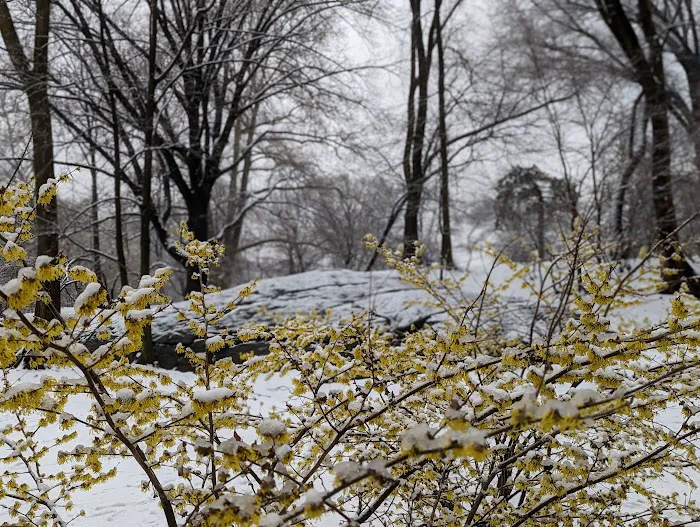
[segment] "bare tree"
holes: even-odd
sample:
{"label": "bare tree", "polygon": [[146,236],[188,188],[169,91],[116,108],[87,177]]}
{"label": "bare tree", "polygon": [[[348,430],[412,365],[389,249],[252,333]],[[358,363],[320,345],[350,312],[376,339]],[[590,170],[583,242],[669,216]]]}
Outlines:
{"label": "bare tree", "polygon": [[[669,292],[676,290],[682,281],[688,280],[696,293],[700,293],[693,280],[694,272],[680,248],[673,191],[672,170],[671,125],[669,117],[674,108],[674,90],[669,89],[663,58],[666,33],[659,30],[656,3],[646,0],[624,3],[617,0],[600,0],[572,3],[559,0],[533,0],[511,3],[514,23],[506,26],[529,47],[534,47],[540,63],[546,65],[547,73],[552,82],[575,83],[580,86],[594,85],[603,73],[622,82],[621,87],[632,84],[640,87],[644,111],[635,110],[639,105],[637,94],[631,91],[627,102],[623,102],[629,115],[636,113],[620,133],[627,133],[629,126],[638,127],[648,119],[651,124],[651,183],[650,196],[653,202],[656,225],[656,240],[660,241],[662,259],[667,269],[664,275]],[[646,143],[642,140],[643,149],[636,150],[633,142],[629,150],[627,166],[620,168],[620,190],[617,194],[617,211],[624,210],[624,200],[629,180],[637,169],[646,150]]]}
{"label": "bare tree", "polygon": [[695,2],[687,0],[668,0],[663,2],[650,2],[648,8],[652,13],[647,22],[655,25],[654,30],[663,46],[672,53],[685,74],[690,105],[686,103],[679,90],[671,85],[668,86],[669,106],[690,137],[695,153],[695,168],[700,176],[700,40],[698,34],[698,26],[695,13],[696,7]]}
{"label": "bare tree", "polygon": [[448,268],[455,267],[452,249],[451,223],[450,219],[449,176],[448,136],[447,127],[446,90],[445,77],[446,73],[445,56],[445,44],[443,38],[443,26],[440,15],[441,0],[436,0],[435,5],[436,27],[436,40],[438,63],[438,108],[440,163],[440,204],[441,226],[441,243],[440,260],[442,265]]}
{"label": "bare tree", "polygon": [[639,0],[634,17],[639,20],[646,48],[646,52],[636,33],[629,15],[619,0],[595,0],[600,15],[624,52],[644,93],[652,130],[652,187],[658,240],[662,241],[661,250],[665,265],[672,272],[663,274],[670,292],[677,290],[682,280],[687,279],[696,295],[700,295],[700,288],[694,279],[695,273],[683,254],[678,241],[676,215],[672,187],[671,160],[671,144],[669,118],[669,100],[666,84],[666,77],[663,60],[663,43],[657,32],[653,19],[653,7],[650,0]]}
{"label": "bare tree", "polygon": [[[198,239],[209,239],[213,234],[209,217],[212,193],[219,179],[232,175],[240,160],[229,161],[237,122],[261,102],[299,89],[323,91],[322,81],[348,69],[329,60],[314,45],[326,38],[336,8],[362,6],[364,0],[326,0],[322,2],[277,0],[260,4],[251,0],[233,3],[222,0],[210,3],[199,0],[169,0],[160,2],[157,19],[158,43],[155,102],[154,147],[161,171],[160,180],[173,184],[184,204],[188,226]],[[105,80],[113,76],[106,68],[107,61],[114,65],[120,140],[131,167],[120,173],[129,189],[143,200],[146,186],[145,155],[149,150],[145,145],[147,88],[142,80],[143,65],[147,64],[148,46],[139,38],[139,27],[130,28],[126,20],[134,22],[137,10],[136,4],[127,3],[106,13],[97,0],[72,0],[62,6],[67,26],[66,46],[75,39],[83,40],[90,50],[89,60],[97,67],[91,80],[108,95]],[[176,248],[167,226],[170,205],[164,210],[150,209],[149,218],[154,232],[171,257],[185,266],[185,259]],[[57,105],[57,114],[67,128],[79,134],[83,124]],[[92,111],[105,120],[105,128],[112,128],[113,117],[98,99]],[[99,144],[99,152],[113,164],[115,156],[105,144]],[[99,41],[95,26],[98,18],[105,21]],[[197,289],[199,281],[189,278],[187,290]],[[224,233],[237,226],[233,223],[225,226]],[[71,90],[69,97],[83,97]]]}
{"label": "bare tree", "polygon": [[411,16],[410,63],[410,77],[407,105],[407,122],[403,161],[403,169],[406,186],[406,201],[404,219],[404,255],[409,258],[415,254],[415,244],[419,239],[419,225],[420,209],[426,173],[424,146],[426,141],[426,130],[428,119],[430,79],[436,32],[439,18],[439,10],[441,2],[437,0],[427,32],[425,28],[422,0],[410,0]]}

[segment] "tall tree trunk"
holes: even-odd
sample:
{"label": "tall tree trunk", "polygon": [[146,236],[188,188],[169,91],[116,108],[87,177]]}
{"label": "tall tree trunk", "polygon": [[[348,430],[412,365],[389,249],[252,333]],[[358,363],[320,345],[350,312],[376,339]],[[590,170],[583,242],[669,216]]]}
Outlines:
{"label": "tall tree trunk", "polygon": [[685,73],[691,105],[688,109],[680,98],[671,98],[670,104],[680,103],[682,112],[687,118],[686,128],[694,148],[694,161],[696,169],[696,177],[700,177],[700,39],[699,30],[695,13],[696,3],[689,0],[677,0],[666,6],[672,9],[664,9],[656,8],[654,14],[663,23],[665,43],[669,51],[674,54]]}
{"label": "tall tree trunk", "polygon": [[[6,0],[0,0],[0,32],[14,69],[22,80],[29,105],[33,147],[33,169],[35,180],[35,196],[38,197],[39,188],[54,176],[54,162],[51,115],[48,94],[48,48],[49,44],[51,0],[37,0],[33,56],[32,65],[26,56],[18,35]],[[48,205],[37,207],[36,219],[37,241],[37,254],[58,257],[59,248],[57,228],[58,216],[56,199]],[[60,281],[52,281],[44,286],[51,299],[51,303],[36,302],[35,315],[48,321],[61,311]]]}
{"label": "tall tree trunk", "polygon": [[[150,230],[152,209],[151,196],[151,187],[153,166],[154,127],[155,105],[156,70],[156,48],[158,8],[157,0],[150,0],[149,48],[148,61],[148,75],[145,114],[144,171],[143,169],[140,245],[140,275],[150,274]],[[153,363],[153,349],[150,325],[146,325],[144,333],[142,355],[142,360],[146,363]]]}
{"label": "tall tree trunk", "polygon": [[[229,206],[225,223],[232,226],[226,231],[225,242],[228,263],[227,278],[229,285],[233,285],[234,276],[237,259],[237,248],[239,247],[245,215],[244,211],[247,200],[247,192],[252,162],[252,150],[257,124],[257,119],[259,107],[257,105],[253,107],[247,129],[245,147],[241,148],[244,131],[244,126],[240,118],[236,126],[234,141],[234,159],[238,160],[241,156],[243,165],[240,172],[237,168],[232,175],[231,184],[229,188]],[[235,224],[231,225],[234,220]]]}
{"label": "tall tree trunk", "polygon": [[450,213],[449,186],[449,167],[446,104],[446,99],[444,47],[440,14],[441,0],[436,0],[435,4],[436,30],[436,39],[438,62],[438,87],[440,154],[441,173],[440,184],[441,237],[441,265],[446,268],[455,268],[455,263],[453,258]]}
{"label": "tall tree trunk", "polygon": [[[241,159],[241,145],[243,132],[243,128],[240,119],[236,123],[234,131],[233,152],[233,158],[236,163],[232,169],[230,175],[228,194],[228,206],[224,220],[225,225],[229,225],[235,218],[237,206],[239,179]],[[224,271],[224,283],[229,287],[233,286],[235,259],[235,248],[233,244],[232,229],[230,228],[225,232],[226,262],[226,267]]]}
{"label": "tall tree trunk", "polygon": [[100,13],[100,33],[109,91],[109,108],[111,119],[111,130],[113,143],[114,177],[115,236],[115,244],[120,283],[121,287],[128,285],[128,270],[125,253],[122,216],[121,189],[122,178],[120,132],[119,117],[117,110],[116,93],[117,88],[112,75],[110,63],[110,55],[107,49],[105,30],[105,17],[102,13],[102,1],[97,5]]}
{"label": "tall tree trunk", "polygon": [[[688,67],[684,66],[686,73],[691,103],[692,118],[693,118],[691,137],[694,149],[694,159],[697,176],[700,179],[700,62],[695,62],[692,66]],[[700,58],[695,59],[700,61]]]}
{"label": "tall tree trunk", "polygon": [[537,253],[540,260],[544,259],[546,255],[545,217],[545,208],[544,199],[538,188],[538,200],[536,206],[537,223],[536,241]]}
{"label": "tall tree trunk", "polygon": [[115,108],[116,104],[113,94],[110,98],[110,104],[113,117],[112,129],[114,148],[114,196],[115,218],[115,242],[120,281],[122,287],[128,285],[128,270],[125,253],[122,217],[121,188],[122,172],[120,150],[119,127]]}
{"label": "tall tree trunk", "polygon": [[421,0],[411,0],[412,17],[411,32],[411,82],[408,101],[408,129],[404,154],[404,170],[407,197],[405,214],[403,243],[404,257],[413,257],[416,251],[415,242],[419,241],[420,228],[419,224],[420,208],[425,179],[424,148],[427,121],[430,72],[436,22],[435,15],[431,24],[427,46],[424,39],[422,20]]}
{"label": "tall tree trunk", "polygon": [[689,285],[696,295],[700,293],[700,284],[694,279],[695,273],[682,251],[678,237],[672,183],[670,126],[668,114],[669,108],[663,60],[663,49],[655,28],[650,0],[638,0],[640,21],[650,55],[649,68],[640,70],[640,77],[647,101],[652,129],[652,176],[653,200],[657,226],[657,238],[663,240],[662,249],[665,270],[663,277],[667,284],[666,292],[676,292],[683,280],[688,280]]}
{"label": "tall tree trunk", "polygon": [[101,249],[99,227],[99,215],[98,200],[99,200],[96,164],[96,151],[91,141],[90,152],[91,195],[91,206],[90,210],[91,228],[93,256],[93,261],[94,271],[103,285],[106,285],[105,277],[101,265],[101,259],[100,255]]}
{"label": "tall tree trunk", "polygon": [[614,208],[615,212],[614,219],[614,230],[618,245],[616,258],[625,258],[628,256],[629,244],[624,235],[624,209],[626,198],[626,194],[630,184],[631,179],[640,163],[646,153],[647,145],[646,134],[647,120],[647,114],[645,109],[641,132],[642,142],[638,151],[634,152],[634,130],[636,126],[636,117],[633,113],[633,119],[630,132],[629,151],[629,160],[620,177],[620,182],[614,197]]}
{"label": "tall tree trunk", "polygon": [[661,255],[664,266],[663,278],[666,283],[665,292],[676,292],[685,279],[695,295],[700,297],[700,285],[695,278],[695,273],[683,253],[679,243],[672,188],[671,154],[670,133],[668,112],[669,104],[666,86],[662,44],[657,34],[654,20],[652,15],[653,7],[649,0],[638,0],[637,17],[643,33],[648,54],[647,56],[623,7],[620,0],[596,0],[600,14],[626,55],[645,96],[650,121],[652,128],[652,181],[653,201],[656,223],[657,239],[661,242]]}
{"label": "tall tree trunk", "polygon": [[[252,114],[251,121],[248,130],[246,151],[244,155],[239,194],[236,210],[239,215],[238,221],[233,227],[231,235],[231,246],[234,251],[239,247],[245,215],[244,209],[247,203],[247,195],[252,165],[252,149],[257,123],[257,114],[258,108],[256,106]],[[232,255],[235,260],[235,251]]]}
{"label": "tall tree trunk", "polygon": [[[696,274],[686,259],[679,244],[672,187],[671,155],[669,122],[663,87],[658,87],[647,97],[652,128],[652,178],[653,200],[656,221],[657,239],[662,240],[661,250],[664,266],[663,277],[667,284],[666,292],[676,292],[683,280],[692,279]],[[688,281],[695,295],[700,293],[697,282],[695,279]]]}

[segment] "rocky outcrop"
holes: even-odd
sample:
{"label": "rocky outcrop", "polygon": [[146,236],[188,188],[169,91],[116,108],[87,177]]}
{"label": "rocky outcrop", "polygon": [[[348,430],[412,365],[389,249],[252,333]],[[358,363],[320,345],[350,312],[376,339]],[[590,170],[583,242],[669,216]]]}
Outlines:
{"label": "rocky outcrop", "polygon": [[[390,329],[399,330],[418,320],[423,322],[441,315],[439,311],[420,304],[429,300],[428,295],[401,281],[397,273],[390,271],[368,273],[343,270],[310,272],[260,281],[251,295],[237,302],[237,308],[221,320],[223,325],[233,331],[251,323],[269,323],[277,319],[315,312],[325,314],[330,311],[332,320],[339,321],[353,314],[371,310],[376,321]],[[177,309],[187,311],[187,302],[182,302],[158,315],[153,324],[154,357],[160,367],[168,369],[188,370],[189,365],[186,359],[174,352],[178,342],[190,347],[196,352],[204,351],[204,342],[196,339],[183,322],[177,320]],[[242,353],[264,354],[267,350],[267,342],[245,342],[217,353],[217,358],[231,357],[236,362]],[[210,296],[211,300],[219,307],[237,299],[240,288],[235,288]]]}
{"label": "rocky outcrop", "polygon": [[[400,337],[414,326],[419,327],[444,320],[445,313],[431,305],[428,294],[402,281],[395,271],[380,271],[368,273],[345,270],[317,271],[259,281],[251,296],[238,300],[239,287],[208,296],[207,300],[221,307],[235,301],[238,307],[223,318],[222,324],[232,334],[250,323],[267,323],[301,314],[307,315],[311,313],[330,314],[331,321],[339,322],[353,314],[369,311],[373,316],[373,323],[382,325]],[[189,370],[190,366],[187,360],[175,351],[177,344],[181,343],[197,352],[204,352],[204,343],[193,335],[186,323],[178,319],[178,311],[187,312],[187,302],[180,302],[156,315],[152,328],[154,356],[158,366],[168,369]],[[503,304],[488,310],[481,319],[481,323],[496,324],[516,332],[518,328],[529,328],[533,307],[521,293],[513,290]],[[267,342],[246,342],[217,352],[216,359],[229,357],[238,362],[242,353],[265,354],[268,348]],[[478,274],[463,284],[462,293],[465,303],[480,293],[484,275]]]}

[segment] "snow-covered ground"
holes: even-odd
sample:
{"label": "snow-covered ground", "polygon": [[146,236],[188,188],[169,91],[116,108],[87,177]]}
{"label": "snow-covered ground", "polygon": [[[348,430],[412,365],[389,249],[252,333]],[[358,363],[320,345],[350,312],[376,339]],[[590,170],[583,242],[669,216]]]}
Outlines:
{"label": "snow-covered ground", "polygon": [[[155,497],[141,491],[140,486],[144,476],[138,465],[132,459],[124,459],[111,464],[105,463],[106,470],[117,465],[118,476],[85,492],[76,492],[73,496],[74,514],[83,509],[86,513],[85,517],[77,519],[69,525],[79,527],[129,526],[134,527],[159,527],[164,525],[163,514]],[[278,378],[270,381],[260,381],[254,391],[256,401],[251,401],[251,410],[255,412],[266,412],[283,405],[290,391],[290,383],[285,379]],[[72,398],[65,411],[78,416],[88,414],[90,399],[86,396],[77,396]],[[23,383],[36,382],[41,376],[52,374],[44,371],[18,370],[13,373],[13,380]],[[42,444],[52,444],[57,434],[58,426],[54,425],[43,430],[38,442]],[[90,444],[90,433],[86,428],[78,426],[74,429],[80,434],[73,444]],[[193,374],[182,372],[169,372],[174,382],[183,381],[192,385],[194,378]],[[43,462],[46,470],[50,472],[60,470],[53,451]],[[11,421],[11,416],[0,413],[0,430]],[[10,521],[6,511],[0,509],[0,525],[5,525],[3,521]],[[164,485],[175,480],[168,480],[169,470],[162,472]],[[73,376],[64,372],[59,375]]]}

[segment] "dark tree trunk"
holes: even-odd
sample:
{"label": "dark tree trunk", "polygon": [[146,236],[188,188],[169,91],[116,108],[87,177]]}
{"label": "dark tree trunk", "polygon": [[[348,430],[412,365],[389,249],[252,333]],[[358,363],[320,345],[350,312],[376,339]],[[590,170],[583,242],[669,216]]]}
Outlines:
{"label": "dark tree trunk", "polygon": [[[32,128],[34,155],[33,165],[36,181],[36,194],[38,198],[38,188],[54,175],[52,133],[48,97],[45,86],[36,90],[32,90],[29,96]],[[56,199],[47,206],[38,205],[36,217],[37,233],[37,254],[52,256],[57,256],[59,251],[58,236],[58,215]],[[48,321],[54,317],[56,312],[60,312],[60,281],[47,282],[44,287],[51,297],[51,306],[40,302],[36,304],[35,315]]]}
{"label": "dark tree trunk", "polygon": [[110,55],[107,49],[107,41],[105,33],[105,17],[102,11],[102,1],[97,4],[99,10],[100,30],[100,39],[105,65],[105,75],[108,85],[108,97],[111,120],[111,129],[113,144],[114,188],[115,230],[115,246],[121,287],[128,285],[128,270],[125,253],[122,218],[121,189],[122,178],[120,132],[120,122],[117,110],[117,90],[110,65]]}
{"label": "dark tree trunk", "polygon": [[695,3],[687,0],[677,0],[671,9],[655,9],[654,14],[664,25],[664,37],[668,48],[675,56],[685,73],[691,105],[688,109],[680,98],[671,98],[670,104],[680,104],[681,108],[677,106],[688,119],[684,124],[693,144],[696,170],[696,176],[700,178],[700,37],[695,12]]}
{"label": "dark tree trunk", "polygon": [[[116,115],[116,111],[112,107],[113,115],[113,139],[115,151],[114,152],[114,195],[115,217],[115,242],[121,287],[128,285],[128,270],[125,253],[122,220],[121,188],[122,172],[120,158],[120,154],[119,127]],[[113,107],[115,103],[113,96],[110,105]]]}
{"label": "dark tree trunk", "polygon": [[[150,0],[149,48],[148,61],[148,75],[145,114],[145,137],[144,146],[145,150],[142,189],[142,199],[140,245],[140,275],[150,274],[150,230],[152,210],[151,195],[151,188],[153,167],[154,128],[156,73],[156,46],[158,10],[157,0]],[[146,363],[153,363],[153,349],[150,324],[144,330],[142,353],[142,360]]]}
{"label": "dark tree trunk", "polygon": [[695,159],[694,159],[697,176],[700,179],[700,62],[694,62],[693,65],[688,67],[684,66],[688,82],[689,93],[691,101],[691,108],[693,121],[692,124],[691,139],[693,144]]}
{"label": "dark tree trunk", "polygon": [[671,153],[669,120],[668,116],[669,104],[666,86],[662,44],[657,34],[652,14],[653,7],[649,0],[638,0],[638,17],[648,51],[647,56],[623,7],[620,0],[596,0],[600,14],[626,55],[645,96],[648,112],[652,127],[652,181],[653,201],[656,223],[657,238],[661,243],[661,255],[664,266],[663,278],[666,283],[665,293],[677,291],[683,281],[687,281],[691,289],[696,296],[700,295],[700,288],[695,277],[695,273],[685,257],[679,243],[672,188]]}
{"label": "dark tree trunk", "polygon": [[98,180],[96,166],[96,153],[94,147],[90,146],[90,153],[91,193],[91,200],[92,200],[90,212],[94,271],[102,284],[106,286],[106,280],[101,265],[101,248],[99,228],[99,213],[98,202],[99,198],[98,189]]}
{"label": "dark tree trunk", "polygon": [[409,89],[407,134],[404,152],[404,173],[407,199],[404,221],[404,233],[403,240],[404,256],[409,258],[415,255],[415,242],[419,241],[420,227],[420,208],[425,179],[424,152],[428,109],[429,81],[437,17],[434,15],[429,33],[427,46],[424,40],[421,6],[421,0],[411,0],[412,17],[411,34],[411,84]]}
{"label": "dark tree trunk", "polygon": [[544,259],[546,255],[545,217],[545,206],[543,197],[538,188],[538,200],[536,206],[537,221],[536,244],[538,256],[540,260]]}
{"label": "dark tree trunk", "polygon": [[[6,0],[0,0],[0,31],[12,64],[22,81],[29,105],[33,147],[33,170],[35,178],[35,196],[38,196],[38,190],[50,178],[54,176],[54,163],[51,115],[48,94],[48,51],[50,27],[51,0],[36,0],[36,10],[33,60],[31,65],[21,44]],[[59,248],[57,229],[58,214],[56,200],[46,206],[38,206],[36,215],[37,247],[37,254],[57,257]],[[54,280],[44,286],[51,299],[50,305],[38,301],[35,310],[35,315],[48,321],[60,312],[60,283]]]}
{"label": "dark tree trunk", "polygon": [[[34,154],[34,171],[36,179],[36,192],[50,178],[54,176],[54,161],[51,113],[48,92],[48,51],[50,27],[50,16],[51,0],[38,0],[36,4],[34,63],[27,88],[32,126]],[[58,231],[58,212],[57,199],[46,206],[39,206],[37,212],[37,253],[55,257],[59,254]],[[37,303],[36,315],[47,320],[51,319],[61,311],[60,281],[54,281],[44,285],[51,298],[51,305]]]}
{"label": "dark tree trunk", "polygon": [[641,131],[641,145],[635,153],[635,141],[638,104],[643,98],[639,97],[635,106],[632,115],[630,130],[629,145],[629,160],[620,177],[619,185],[614,197],[614,230],[618,245],[615,258],[627,258],[630,247],[629,242],[625,239],[624,230],[624,210],[627,192],[629,188],[631,179],[645,155],[647,148],[647,136],[646,131],[648,120],[648,116],[646,108],[644,110]]}
{"label": "dark tree trunk", "polygon": [[449,189],[449,167],[446,99],[444,47],[440,14],[441,0],[436,0],[435,4],[436,30],[436,40],[438,60],[438,86],[440,157],[441,174],[440,183],[441,238],[441,266],[448,268],[455,268],[452,247]]}
{"label": "dark tree trunk", "polygon": [[[203,188],[197,198],[187,203],[188,218],[187,222],[188,228],[193,234],[195,239],[205,241],[209,239],[209,217],[210,191]],[[187,266],[187,275],[186,292],[200,291],[202,283],[200,278],[192,276],[200,270]]]}
{"label": "dark tree trunk", "polygon": [[420,223],[420,209],[422,189],[420,184],[412,182],[408,184],[406,207],[404,218],[403,253],[406,258],[413,257],[416,253],[416,248],[415,244],[419,239]]}
{"label": "dark tree trunk", "polygon": [[224,272],[229,285],[234,285],[237,256],[245,218],[244,210],[246,206],[249,180],[252,166],[252,152],[257,124],[257,118],[259,107],[255,106],[252,111],[247,128],[246,138],[243,153],[241,148],[244,132],[244,126],[240,120],[236,126],[234,141],[234,159],[238,160],[242,155],[242,170],[234,169],[231,175],[231,184],[229,188],[229,208],[225,223],[230,226],[225,235],[225,242],[227,258],[225,264],[229,266]]}
{"label": "dark tree trunk", "polygon": [[[620,182],[614,197],[615,206],[614,227],[616,237],[619,243],[624,244],[624,209],[626,198],[626,194],[632,177],[644,154],[644,150],[634,154],[628,163],[620,177]],[[621,254],[624,258],[625,251],[624,249]]]}

